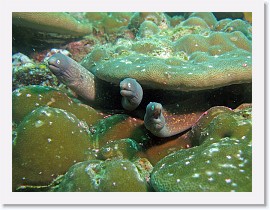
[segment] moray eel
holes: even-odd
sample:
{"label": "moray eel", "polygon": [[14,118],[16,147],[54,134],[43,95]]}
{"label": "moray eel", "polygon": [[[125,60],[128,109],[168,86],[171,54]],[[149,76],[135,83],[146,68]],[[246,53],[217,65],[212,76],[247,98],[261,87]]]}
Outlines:
{"label": "moray eel", "polygon": [[[113,102],[111,98],[119,96],[119,88],[117,91],[113,88],[111,84],[102,80],[98,78],[85,68],[75,61],[69,57],[60,53],[56,53],[48,59],[48,66],[52,73],[63,83],[80,96],[86,100],[93,105],[107,106],[108,107],[113,108],[115,104],[119,104],[114,99]],[[142,88],[138,82],[134,79],[130,78],[126,78],[119,84],[120,88],[120,93],[122,96],[122,107],[127,110],[133,110],[137,108],[141,102],[143,96],[143,92]]]}
{"label": "moray eel", "polygon": [[134,79],[130,78],[127,78],[120,82],[120,93],[122,96],[122,105],[124,109],[131,111],[137,108],[140,104],[142,100],[143,96],[143,90],[140,84]]}
{"label": "moray eel", "polygon": [[162,112],[163,107],[162,106],[160,103],[152,102],[151,102],[147,105],[146,109],[146,113],[144,117],[144,123],[146,128],[153,134],[158,137],[168,137],[173,135],[167,127],[165,118]]}
{"label": "moray eel", "polygon": [[193,97],[189,99],[181,101],[181,104],[175,103],[177,104],[166,105],[165,109],[160,103],[152,102],[149,103],[146,108],[146,112],[144,118],[144,123],[146,128],[154,135],[158,137],[169,137],[180,133],[186,131],[192,127],[206,110],[210,108],[210,106],[207,102],[205,103],[201,103],[205,100],[203,96],[196,96],[198,97]]}

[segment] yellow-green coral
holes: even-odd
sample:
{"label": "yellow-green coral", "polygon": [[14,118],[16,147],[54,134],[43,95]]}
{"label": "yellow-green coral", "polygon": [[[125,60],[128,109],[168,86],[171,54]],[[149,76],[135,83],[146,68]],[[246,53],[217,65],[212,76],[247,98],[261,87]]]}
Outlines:
{"label": "yellow-green coral", "polygon": [[[167,28],[163,29],[158,33],[150,37],[136,40],[117,42],[116,45],[109,45],[101,51],[98,51],[98,57],[94,51],[82,61],[82,65],[91,71],[94,75],[103,80],[117,84],[123,79],[127,77],[131,77],[137,80],[144,88],[165,89],[169,90],[188,91],[211,89],[226,86],[233,84],[251,83],[252,72],[251,41],[239,29],[229,33],[225,32],[218,32],[213,30],[217,22],[211,13],[195,13],[189,18],[199,20],[210,28],[204,31],[198,26],[182,26],[183,22],[175,28]],[[89,65],[89,57],[101,58],[95,60],[95,65]],[[121,53],[117,50],[121,47],[127,52]],[[134,15],[140,17],[139,13]],[[169,61],[174,61],[171,65]],[[178,33],[172,33],[173,30]]]}
{"label": "yellow-green coral", "polygon": [[74,101],[66,94],[60,91],[50,87],[31,85],[33,86],[27,86],[19,88],[13,91],[12,96],[12,104],[13,102],[12,111],[13,121],[16,123],[20,123],[26,115],[35,109],[44,106],[48,106],[63,109],[74,114],[78,119],[86,121],[89,126],[95,124],[98,120],[103,118],[102,113],[98,112],[91,107]]}
{"label": "yellow-green coral", "polygon": [[100,160],[92,160],[79,163],[71,167],[65,175],[63,180],[58,186],[53,188],[52,191],[65,192],[87,192],[128,192],[146,192],[150,190],[147,180],[151,171],[151,168],[147,169],[137,166],[138,163],[134,163],[128,160],[120,159],[113,159],[111,160],[102,161]]}
{"label": "yellow-green coral", "polygon": [[204,191],[202,192],[252,191],[252,159],[251,114],[251,108],[248,107],[242,110],[233,111],[224,107],[215,107],[206,112],[205,114],[193,128],[189,135],[192,140],[197,142],[200,145],[186,150],[181,150],[169,155],[160,161],[155,166],[151,178],[152,187],[157,191],[169,191],[174,192],[178,191],[197,192]]}
{"label": "yellow-green coral", "polygon": [[66,13],[60,12],[14,12],[12,15],[13,24],[26,27],[31,28],[42,31],[55,33],[72,35],[77,36],[81,36],[85,35],[93,33],[92,32],[92,28],[90,24],[81,23],[74,18],[70,15]]}
{"label": "yellow-green coral", "polygon": [[47,185],[55,178],[59,175],[63,174],[67,171],[69,167],[78,162],[88,159],[88,154],[91,150],[89,136],[88,126],[74,115],[61,109],[46,107],[41,107],[36,109],[26,116],[16,129],[17,134],[13,142],[12,160],[13,174],[13,189],[23,185],[27,185],[38,186]]}

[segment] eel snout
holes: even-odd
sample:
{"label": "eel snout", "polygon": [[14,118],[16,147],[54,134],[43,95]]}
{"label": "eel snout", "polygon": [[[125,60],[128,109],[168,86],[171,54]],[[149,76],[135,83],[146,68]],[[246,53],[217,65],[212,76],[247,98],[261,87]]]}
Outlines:
{"label": "eel snout", "polygon": [[51,73],[58,74],[59,74],[61,70],[61,65],[64,65],[62,64],[63,60],[64,59],[61,59],[62,56],[58,54],[55,54],[49,58],[48,63],[48,65],[49,69],[53,72]]}
{"label": "eel snout", "polygon": [[154,118],[157,119],[159,118],[162,110],[162,105],[158,103],[156,103],[152,105],[153,115]]}
{"label": "eel snout", "polygon": [[141,86],[135,79],[129,78],[125,78],[127,79],[122,80],[119,85],[120,87],[120,93],[122,96],[122,105],[124,109],[131,111],[137,108],[140,104],[142,100],[143,96],[143,91]]}

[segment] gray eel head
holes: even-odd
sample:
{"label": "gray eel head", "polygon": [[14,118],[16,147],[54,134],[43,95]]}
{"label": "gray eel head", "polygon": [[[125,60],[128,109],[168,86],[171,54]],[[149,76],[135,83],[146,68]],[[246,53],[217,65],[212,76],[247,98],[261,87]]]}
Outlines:
{"label": "gray eel head", "polygon": [[155,133],[161,130],[165,125],[165,119],[162,113],[162,105],[159,103],[154,102],[150,102],[147,106],[146,109],[146,113],[144,119],[144,123],[147,129],[151,131],[153,133]]}
{"label": "gray eel head", "polygon": [[73,60],[67,56],[60,53],[56,53],[49,58],[48,62],[48,66],[51,71],[59,80],[65,84],[69,84],[73,82],[74,78],[76,78],[74,74],[75,72],[73,71],[72,64]]}

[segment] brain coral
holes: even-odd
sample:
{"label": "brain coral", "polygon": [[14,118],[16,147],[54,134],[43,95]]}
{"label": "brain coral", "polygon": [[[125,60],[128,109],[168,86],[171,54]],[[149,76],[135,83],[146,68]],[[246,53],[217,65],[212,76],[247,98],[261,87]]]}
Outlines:
{"label": "brain coral", "polygon": [[[118,40],[115,45],[109,45],[97,48],[100,50],[95,50],[82,61],[82,65],[88,69],[98,77],[106,81],[118,84],[123,78],[130,77],[135,79],[145,88],[164,89],[171,90],[188,91],[210,89],[234,84],[251,83],[252,62],[251,55],[251,41],[241,31],[225,32],[209,30],[218,22],[212,21],[211,15],[194,15],[190,19],[199,19],[202,25],[203,20],[206,25],[210,27],[206,34],[200,28],[195,30],[193,25],[184,24],[186,26],[177,26],[177,29],[167,28],[162,30],[158,33],[146,38],[134,40]],[[93,57],[96,58],[94,63],[88,60]],[[174,33],[178,33],[177,38]],[[209,19],[204,20],[204,17]]]}

